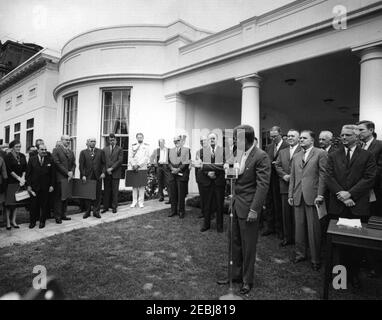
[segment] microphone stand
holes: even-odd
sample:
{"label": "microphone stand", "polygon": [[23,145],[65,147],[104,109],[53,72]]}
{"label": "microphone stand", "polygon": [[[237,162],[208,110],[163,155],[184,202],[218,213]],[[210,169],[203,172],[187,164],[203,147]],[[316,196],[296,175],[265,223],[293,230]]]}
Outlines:
{"label": "microphone stand", "polygon": [[219,300],[243,300],[243,298],[235,294],[234,295],[232,278],[233,258],[232,256],[233,252],[233,186],[234,182],[238,177],[238,164],[235,163],[235,167],[230,169],[227,163],[225,166],[225,178],[230,180],[231,197],[230,201],[230,205],[229,212],[230,210],[229,237],[229,246],[228,263],[229,285],[228,293],[220,297],[219,296]]}

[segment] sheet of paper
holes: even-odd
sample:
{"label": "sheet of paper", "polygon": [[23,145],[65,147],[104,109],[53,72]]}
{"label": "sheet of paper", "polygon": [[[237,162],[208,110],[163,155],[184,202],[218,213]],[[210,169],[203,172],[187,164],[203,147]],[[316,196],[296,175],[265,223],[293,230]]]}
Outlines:
{"label": "sheet of paper", "polygon": [[337,223],[338,226],[345,226],[353,228],[362,228],[361,220],[359,219],[355,219],[339,218],[338,222]]}

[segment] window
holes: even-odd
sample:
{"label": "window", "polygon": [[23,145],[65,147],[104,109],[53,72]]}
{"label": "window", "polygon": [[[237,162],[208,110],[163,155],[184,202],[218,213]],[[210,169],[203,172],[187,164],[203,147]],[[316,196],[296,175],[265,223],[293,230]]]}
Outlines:
{"label": "window", "polygon": [[23,101],[23,94],[20,94],[16,96],[16,105],[21,104]]}
{"label": "window", "polygon": [[5,139],[5,143],[7,143],[7,145],[10,141],[10,126],[8,125],[9,126],[5,126],[5,136],[4,134]]}
{"label": "window", "polygon": [[5,110],[8,110],[12,108],[12,101],[13,100],[9,99],[6,101],[6,105]]}
{"label": "window", "polygon": [[14,140],[19,140],[20,142],[20,135],[21,127],[21,123],[19,122],[20,123],[15,123],[14,128]]}
{"label": "window", "polygon": [[114,133],[117,137],[117,143],[123,150],[123,155],[122,174],[121,179],[124,179],[125,171],[127,168],[129,139],[129,120],[130,98],[130,89],[112,89],[103,91],[103,117],[102,134],[105,138],[106,145],[108,144],[107,137],[110,133]]}
{"label": "window", "polygon": [[27,120],[26,129],[27,127],[26,136],[26,149],[33,145],[34,131],[34,118]]}
{"label": "window", "polygon": [[63,130],[63,134],[68,135],[71,137],[71,149],[75,154],[76,146],[77,124],[77,116],[78,100],[78,96],[79,95],[75,94],[74,95],[68,96],[64,98],[64,113]]}

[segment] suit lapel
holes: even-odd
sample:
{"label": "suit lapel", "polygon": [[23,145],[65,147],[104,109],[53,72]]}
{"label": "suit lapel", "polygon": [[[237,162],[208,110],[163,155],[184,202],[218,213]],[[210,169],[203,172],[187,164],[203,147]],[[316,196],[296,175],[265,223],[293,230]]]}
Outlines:
{"label": "suit lapel", "polygon": [[245,162],[244,170],[246,170],[248,165],[249,165],[250,161],[252,161],[252,157],[253,158],[256,151],[256,148],[258,147],[254,146],[247,158]]}
{"label": "suit lapel", "polygon": [[361,148],[357,146],[355,149],[351,158],[349,167],[351,167],[356,160],[356,159],[359,155],[361,152]]}

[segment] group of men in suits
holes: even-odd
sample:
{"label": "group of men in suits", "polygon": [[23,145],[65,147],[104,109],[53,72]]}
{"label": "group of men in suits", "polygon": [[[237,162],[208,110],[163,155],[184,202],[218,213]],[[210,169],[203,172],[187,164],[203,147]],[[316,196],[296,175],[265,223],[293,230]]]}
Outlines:
{"label": "group of men in suits", "polygon": [[[70,148],[70,136],[63,135],[51,154],[47,150],[45,145],[41,139],[36,144],[37,150],[30,154],[26,175],[26,184],[31,195],[31,207],[30,228],[34,228],[38,219],[40,222],[39,228],[44,228],[46,219],[49,215],[49,200],[51,194],[54,193],[54,216],[57,224],[61,224],[63,220],[72,220],[66,215],[67,207],[67,199],[63,199],[62,194],[62,181],[65,180],[69,181],[73,179],[76,167],[74,152]],[[80,179],[85,183],[90,180],[96,181],[96,199],[93,201],[85,200],[85,213],[83,217],[85,219],[89,217],[92,209],[95,217],[100,218],[102,179],[104,183],[103,213],[112,207],[113,213],[117,213],[118,195],[118,188],[121,175],[122,155],[122,149],[116,145],[116,138],[114,134],[110,134],[108,138],[110,144],[102,150],[95,147],[97,139],[93,138],[88,139],[86,149],[82,150],[80,154],[79,161]]]}
{"label": "group of men in suits", "polygon": [[[281,135],[280,127],[273,127],[270,131],[274,142],[267,147],[268,156],[272,164],[272,170],[269,190],[266,205],[263,211],[265,223],[264,236],[277,230],[281,240],[280,246],[295,244],[295,255],[293,259],[295,263],[306,260],[309,250],[313,270],[319,270],[321,263],[321,245],[329,219],[341,217],[350,218],[359,218],[364,223],[370,215],[382,215],[382,192],[381,188],[382,170],[382,142],[376,139],[374,122],[369,121],[361,121],[354,125],[346,125],[342,127],[340,136],[342,145],[336,148],[333,144],[333,134],[329,131],[322,131],[319,136],[319,144],[320,148],[314,147],[315,135],[311,130],[300,131],[293,129],[289,129],[285,143],[277,138],[276,133]],[[358,276],[361,255],[368,257],[371,264],[371,272],[374,272],[375,261],[370,253],[341,250],[341,260],[347,267],[350,281],[356,287],[360,285]],[[277,221],[281,217],[281,231]],[[269,221],[274,222],[273,226],[269,227]],[[321,213],[329,213],[322,218]]]}

